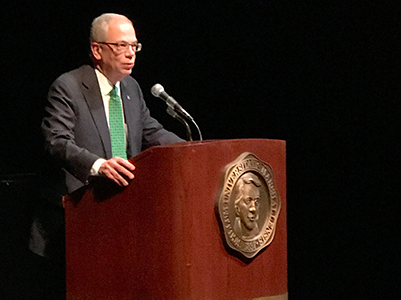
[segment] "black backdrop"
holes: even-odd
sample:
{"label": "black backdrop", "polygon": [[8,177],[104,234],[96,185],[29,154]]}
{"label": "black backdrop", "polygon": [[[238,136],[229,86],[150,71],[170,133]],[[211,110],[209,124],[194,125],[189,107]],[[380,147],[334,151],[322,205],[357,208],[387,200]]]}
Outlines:
{"label": "black backdrop", "polygon": [[[2,5],[1,47],[1,147],[0,174],[2,179],[1,220],[7,230],[5,245],[11,245],[22,230],[15,221],[27,212],[21,209],[30,205],[19,187],[33,182],[41,170],[42,149],[39,124],[48,87],[57,76],[88,61],[88,32],[92,19],[104,12],[118,12],[126,15],[133,20],[143,51],[139,53],[133,75],[141,85],[152,115],[168,128],[185,138],[184,127],[165,113],[165,104],[150,95],[150,86],[159,82],[197,121],[205,139],[260,138],[287,140],[289,277],[290,296],[306,296],[310,298],[362,296],[370,298],[400,294],[396,260],[399,250],[397,237],[399,198],[395,191],[397,174],[396,137],[399,132],[396,103],[400,95],[399,69],[400,37],[400,3],[395,1],[391,4],[379,1],[348,1],[343,4],[332,1],[247,0],[239,1],[115,1],[90,2],[19,1]],[[9,193],[12,185],[18,193]]]}

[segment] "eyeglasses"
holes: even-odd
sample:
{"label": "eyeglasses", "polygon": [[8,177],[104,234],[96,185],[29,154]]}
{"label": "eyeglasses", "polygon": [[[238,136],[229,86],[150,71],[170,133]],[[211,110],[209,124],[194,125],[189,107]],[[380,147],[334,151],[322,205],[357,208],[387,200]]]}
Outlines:
{"label": "eyeglasses", "polygon": [[113,49],[110,45],[116,46],[114,50],[118,53],[120,53],[128,51],[130,47],[134,52],[138,52],[141,51],[142,47],[142,44],[137,42],[131,44],[127,42],[119,42],[115,43],[103,42],[96,42],[99,44],[104,44],[108,46]]}

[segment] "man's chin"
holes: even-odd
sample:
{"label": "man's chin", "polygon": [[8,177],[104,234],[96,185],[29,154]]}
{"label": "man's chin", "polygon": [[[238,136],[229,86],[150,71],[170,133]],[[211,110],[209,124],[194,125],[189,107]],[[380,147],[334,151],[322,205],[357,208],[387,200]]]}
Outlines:
{"label": "man's chin", "polygon": [[132,69],[122,69],[124,70],[120,70],[119,75],[118,81],[120,81],[124,79],[124,78],[128,76],[132,73]]}
{"label": "man's chin", "polygon": [[132,68],[130,69],[124,69],[123,74],[126,76],[130,75],[132,72]]}
{"label": "man's chin", "polygon": [[256,222],[252,222],[252,223],[245,224],[247,225],[246,228],[250,231],[254,230],[257,226],[257,223]]}

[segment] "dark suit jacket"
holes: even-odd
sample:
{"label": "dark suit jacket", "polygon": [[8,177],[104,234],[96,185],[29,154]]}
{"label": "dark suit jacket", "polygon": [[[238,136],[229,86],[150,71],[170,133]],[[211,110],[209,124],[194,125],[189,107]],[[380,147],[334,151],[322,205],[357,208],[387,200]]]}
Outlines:
{"label": "dark suit jacket", "polygon": [[[62,75],[52,85],[49,92],[47,105],[45,110],[46,114],[42,122],[42,128],[44,135],[46,148],[52,162],[46,160],[44,168],[44,191],[37,210],[34,214],[31,229],[30,249],[37,254],[48,257],[60,263],[64,262],[64,211],[61,205],[61,197],[87,184],[90,177],[90,170],[94,162],[100,158],[106,159],[111,158],[111,141],[102,98],[98,81],[93,67],[87,65]],[[127,76],[120,85],[126,123],[128,128],[127,145],[127,157],[134,157],[144,149],[151,146],[184,141],[174,134],[163,129],[162,125],[150,116],[138,83],[132,77]]]}
{"label": "dark suit jacket", "polygon": [[[88,183],[91,167],[96,160],[100,158],[108,159],[112,157],[111,150],[111,141],[102,98],[94,68],[88,65],[84,65],[80,68],[61,75],[52,85],[49,92],[46,113],[42,123],[42,129],[44,134],[46,147],[51,156],[57,160],[64,170],[66,190],[59,193],[69,193]],[[161,124],[151,117],[138,84],[130,75],[121,81],[120,87],[128,133],[127,140],[127,157],[134,157],[147,147],[184,141],[174,134],[164,129]]]}

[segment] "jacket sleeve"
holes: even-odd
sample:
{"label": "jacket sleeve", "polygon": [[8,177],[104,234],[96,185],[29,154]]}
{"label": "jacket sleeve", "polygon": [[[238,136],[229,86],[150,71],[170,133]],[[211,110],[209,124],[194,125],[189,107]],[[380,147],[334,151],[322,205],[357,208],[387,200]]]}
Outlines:
{"label": "jacket sleeve", "polygon": [[54,82],[49,91],[45,113],[41,126],[45,141],[45,148],[48,153],[70,173],[85,184],[90,173],[90,169],[93,164],[100,156],[90,152],[86,149],[77,145],[75,138],[75,129],[78,110],[77,101],[82,100],[82,95],[78,86],[76,79],[72,76],[68,74],[64,74]]}

